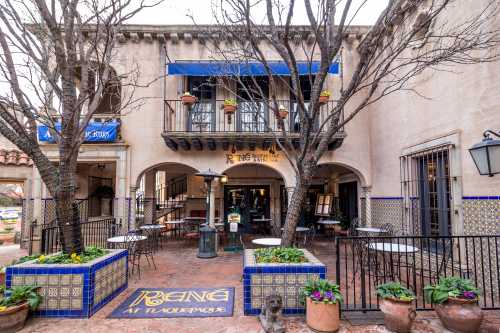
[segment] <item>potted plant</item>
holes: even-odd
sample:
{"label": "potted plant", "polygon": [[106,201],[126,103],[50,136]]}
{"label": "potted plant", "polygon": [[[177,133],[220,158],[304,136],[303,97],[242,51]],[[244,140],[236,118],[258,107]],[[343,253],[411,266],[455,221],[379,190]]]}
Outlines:
{"label": "potted plant", "polygon": [[190,106],[195,103],[197,102],[197,97],[193,95],[192,96],[189,92],[185,92],[181,97],[181,101],[183,105]]}
{"label": "potted plant", "polygon": [[321,92],[319,98],[319,103],[322,104],[326,104],[328,101],[330,97],[330,92],[326,90],[325,90]]}
{"label": "potted plant", "polygon": [[340,326],[340,304],[342,301],[342,297],[339,286],[324,279],[319,279],[315,280],[309,280],[305,286],[303,291],[303,295],[306,300],[306,324],[313,330],[321,332],[337,332]]}
{"label": "potted plant", "polygon": [[34,286],[18,286],[4,292],[4,294],[9,296],[4,296],[0,300],[0,332],[14,332],[24,327],[25,322],[27,318],[29,310],[35,310],[41,302],[41,297],[37,292],[38,287]]}
{"label": "potted plant", "polygon": [[225,114],[228,115],[228,124],[231,124],[232,116],[236,110],[237,104],[236,100],[232,99],[225,99],[223,103],[223,109]]}
{"label": "potted plant", "polygon": [[425,286],[424,291],[426,299],[436,305],[435,309],[444,327],[453,332],[468,333],[477,332],[481,324],[483,318],[483,314],[478,304],[479,292],[471,280],[465,279],[458,277],[441,278],[437,284]]}
{"label": "potted plant", "polygon": [[279,105],[278,111],[278,115],[279,119],[286,119],[288,116],[289,112],[285,107],[284,105]]}
{"label": "potted plant", "polygon": [[400,333],[406,333],[411,331],[411,327],[416,316],[415,308],[412,304],[412,302],[415,298],[414,293],[410,290],[404,287],[398,282],[391,282],[379,285],[376,288],[378,296],[382,298],[380,305],[380,309],[384,314],[384,321],[386,328],[392,331]]}

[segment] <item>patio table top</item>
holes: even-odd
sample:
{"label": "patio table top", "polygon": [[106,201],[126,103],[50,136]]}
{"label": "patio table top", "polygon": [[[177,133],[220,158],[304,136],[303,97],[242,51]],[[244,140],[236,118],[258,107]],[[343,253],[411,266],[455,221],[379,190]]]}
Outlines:
{"label": "patio table top", "polygon": [[112,237],[107,239],[107,242],[112,243],[124,243],[128,241],[136,242],[137,241],[142,241],[147,239],[147,236],[139,235],[131,235],[127,236],[118,236]]}
{"label": "patio table top", "polygon": [[150,229],[155,230],[163,229],[166,227],[163,225],[142,225],[144,226],[140,226],[140,229],[146,230]]}
{"label": "patio table top", "polygon": [[372,233],[381,233],[386,232],[382,229],[373,227],[359,227],[355,229],[358,231]]}
{"label": "patio table top", "polygon": [[317,222],[318,224],[329,225],[335,225],[340,224],[340,221],[334,220],[321,220]]}
{"label": "patio table top", "polygon": [[419,251],[420,250],[416,247],[415,247],[408,245],[396,243],[371,243],[367,244],[369,248],[377,251],[395,253],[414,253]]}
{"label": "patio table top", "polygon": [[281,245],[281,239],[279,238],[259,238],[257,239],[253,239],[252,242],[253,244],[267,246],[277,246]]}

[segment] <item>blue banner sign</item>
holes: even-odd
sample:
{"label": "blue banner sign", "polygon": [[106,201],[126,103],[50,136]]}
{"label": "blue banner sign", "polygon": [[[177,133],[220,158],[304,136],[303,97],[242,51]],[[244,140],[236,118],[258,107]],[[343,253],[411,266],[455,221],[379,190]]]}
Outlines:
{"label": "blue banner sign", "polygon": [[[90,122],[87,126],[85,130],[84,137],[84,142],[114,142],[117,138],[119,123],[117,122]],[[55,139],[49,129],[47,125],[39,125],[37,129],[38,133],[38,138],[40,142],[55,142]],[[59,133],[61,129],[61,123],[55,123],[55,128]]]}
{"label": "blue banner sign", "polygon": [[185,317],[229,317],[233,315],[234,299],[234,287],[222,287],[220,288],[139,288],[112,312],[108,318],[162,318]]}

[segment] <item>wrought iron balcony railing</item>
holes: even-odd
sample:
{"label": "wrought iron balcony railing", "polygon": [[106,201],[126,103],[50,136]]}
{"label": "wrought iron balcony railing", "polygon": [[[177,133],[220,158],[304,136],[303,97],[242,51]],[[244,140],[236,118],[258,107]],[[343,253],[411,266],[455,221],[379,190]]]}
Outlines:
{"label": "wrought iron balcony railing", "polygon": [[[249,102],[239,102],[234,113],[230,115],[224,111],[223,104],[224,100],[202,101],[198,102],[190,106],[183,105],[180,100],[166,100],[164,111],[164,133],[222,133],[263,134],[271,132],[281,132],[280,123],[269,109],[267,103],[255,101]],[[277,103],[284,106],[289,112],[288,116],[284,119],[285,130],[291,134],[300,132],[300,127],[299,116],[297,110],[297,103],[289,100],[281,100]],[[319,116],[316,122],[316,130],[328,117],[336,102],[330,101],[321,106]]]}

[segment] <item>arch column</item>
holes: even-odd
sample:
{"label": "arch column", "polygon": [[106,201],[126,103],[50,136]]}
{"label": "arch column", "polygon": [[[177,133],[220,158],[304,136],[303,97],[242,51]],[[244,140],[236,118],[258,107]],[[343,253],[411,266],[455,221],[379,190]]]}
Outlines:
{"label": "arch column", "polygon": [[129,224],[127,230],[132,230],[136,228],[136,213],[137,201],[136,194],[138,186],[133,185],[131,186],[130,187],[130,213],[129,211],[130,219]]}
{"label": "arch column", "polygon": [[365,225],[366,226],[370,227],[371,225],[371,186],[365,186],[361,188],[362,190],[362,198],[364,198],[365,203],[364,207],[362,207],[363,211],[361,213],[363,217],[364,215],[364,221],[362,221]]}

